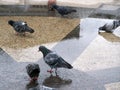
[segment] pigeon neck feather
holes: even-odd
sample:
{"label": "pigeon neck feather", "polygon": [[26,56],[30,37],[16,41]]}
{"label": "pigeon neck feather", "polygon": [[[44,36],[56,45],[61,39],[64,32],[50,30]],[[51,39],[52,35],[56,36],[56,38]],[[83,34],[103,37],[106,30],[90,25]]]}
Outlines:
{"label": "pigeon neck feather", "polygon": [[53,52],[48,49],[45,49],[40,52],[42,52],[44,57],[45,57],[48,53]]}

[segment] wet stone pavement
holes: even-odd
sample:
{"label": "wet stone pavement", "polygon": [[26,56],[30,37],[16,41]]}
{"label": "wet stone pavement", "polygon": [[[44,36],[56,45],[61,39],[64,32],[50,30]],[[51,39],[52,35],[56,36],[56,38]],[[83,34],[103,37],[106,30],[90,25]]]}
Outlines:
{"label": "wet stone pavement", "polygon": [[[119,53],[120,47],[120,28],[117,28],[113,34],[108,33],[104,33],[98,34],[98,28],[111,20],[106,19],[84,18],[85,19],[80,19],[80,25],[77,24],[75,28],[71,31],[63,38],[59,41],[44,43],[43,43],[39,45],[44,45],[50,49],[54,51],[64,58],[66,61],[73,65],[74,68],[70,70],[66,69],[58,69],[58,76],[56,76],[53,72],[53,75],[51,75],[46,71],[50,68],[44,63],[42,53],[38,52],[38,48],[39,46],[38,44],[31,47],[21,48],[17,49],[6,47],[1,47],[0,50],[0,89],[5,90],[119,90],[120,88],[120,61],[119,63],[120,57],[120,51]],[[26,72],[25,68],[28,63],[38,63],[40,67],[41,70],[38,82],[33,83],[29,84],[29,78]],[[89,16],[89,14],[86,15]]]}

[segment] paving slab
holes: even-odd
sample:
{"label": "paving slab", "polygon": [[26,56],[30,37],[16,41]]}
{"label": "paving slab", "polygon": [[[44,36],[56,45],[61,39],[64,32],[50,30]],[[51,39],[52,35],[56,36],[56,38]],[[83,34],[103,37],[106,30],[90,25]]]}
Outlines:
{"label": "paving slab", "polygon": [[[26,48],[16,49],[4,47],[2,47],[0,55],[0,61],[1,62],[3,62],[2,56],[3,57],[5,56],[4,60],[6,60],[6,56],[11,59],[9,62],[5,61],[3,66],[2,63],[0,63],[0,75],[2,82],[0,85],[3,90],[14,90],[29,90],[37,88],[36,90],[44,90],[44,88],[47,88],[47,90],[51,90],[51,88],[55,88],[55,90],[119,90],[120,88],[120,64],[119,59],[120,61],[120,55],[119,51],[120,47],[120,31],[118,27],[113,34],[108,33],[104,33],[98,34],[98,29],[99,27],[107,22],[112,21],[107,19],[101,19],[87,18],[81,20],[80,27],[81,31],[77,33],[79,33],[80,37],[74,38],[68,38],[63,40],[63,41],[44,44],[41,45],[43,45],[59,54],[61,56],[66,60],[73,65],[74,68],[70,70],[64,69],[58,69],[58,71],[59,77],[54,75],[52,76],[46,72],[49,67],[44,63],[42,54],[37,52],[39,45],[31,47]],[[40,76],[38,81],[39,83],[37,86],[29,87],[26,89],[25,88],[28,83],[28,78],[27,74],[25,70],[25,66],[29,63],[34,63],[32,62],[40,64],[41,70]],[[56,85],[55,81],[59,82]],[[41,85],[43,89],[40,89]],[[16,57],[21,56],[18,58]],[[13,73],[16,72],[16,74]]]}
{"label": "paving slab", "polygon": [[90,17],[98,18],[102,18],[115,19],[120,19],[120,5],[104,4],[102,5],[98,8],[92,13],[91,13]]}

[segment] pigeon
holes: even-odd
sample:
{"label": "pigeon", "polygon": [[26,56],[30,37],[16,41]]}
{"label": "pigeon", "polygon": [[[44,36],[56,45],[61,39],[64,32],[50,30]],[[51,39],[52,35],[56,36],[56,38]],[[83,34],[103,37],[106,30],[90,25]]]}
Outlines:
{"label": "pigeon", "polygon": [[52,73],[53,72],[52,69],[54,68],[55,69],[55,73],[57,73],[57,68],[63,68],[72,69],[73,67],[68,63],[60,56],[58,55],[54,52],[48,49],[44,46],[40,46],[39,49],[39,51],[41,51],[43,55],[43,58],[46,64],[47,63],[49,67],[50,65],[51,70],[48,70],[48,72]]}
{"label": "pigeon", "polygon": [[17,34],[20,33],[18,34],[22,33],[25,34],[25,32],[34,33],[34,30],[28,26],[26,22],[20,21],[16,21],[10,20],[9,19],[8,24],[12,26],[17,33]]}
{"label": "pigeon", "polygon": [[116,28],[120,26],[120,20],[115,20],[111,22],[109,22],[105,24],[99,28],[99,34],[100,32],[100,31],[104,31],[108,33],[113,33],[113,32]]}
{"label": "pigeon", "polygon": [[78,12],[76,10],[68,8],[69,7],[59,6],[54,4],[53,6],[52,4],[52,8],[56,9],[58,13],[62,16],[67,15],[73,12]]}
{"label": "pigeon", "polygon": [[38,79],[40,71],[39,65],[34,63],[30,64],[29,63],[26,67],[27,74],[28,74],[31,79],[31,81],[36,81]]}
{"label": "pigeon", "polygon": [[54,9],[52,7],[53,4],[56,4],[56,0],[48,0],[48,7],[49,11],[54,11]]}

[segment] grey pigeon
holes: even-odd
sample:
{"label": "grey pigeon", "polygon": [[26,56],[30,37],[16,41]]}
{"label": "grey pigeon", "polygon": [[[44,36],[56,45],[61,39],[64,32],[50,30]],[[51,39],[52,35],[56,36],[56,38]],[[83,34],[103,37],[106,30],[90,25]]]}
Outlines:
{"label": "grey pigeon", "polygon": [[39,48],[39,52],[40,50],[42,52],[45,63],[47,63],[51,68],[52,69],[47,72],[53,73],[52,72],[53,67],[55,69],[55,73],[57,73],[57,68],[65,68],[72,69],[73,67],[68,63],[60,56],[58,55],[54,52],[48,49],[44,46],[40,46]]}
{"label": "grey pigeon", "polygon": [[25,34],[25,32],[35,33],[34,32],[34,30],[28,26],[26,22],[20,21],[16,21],[10,20],[9,19],[8,24],[12,26],[17,33],[21,33]]}
{"label": "grey pigeon", "polygon": [[69,7],[59,6],[54,4],[53,6],[52,4],[52,8],[56,9],[58,13],[62,16],[67,15],[73,12],[78,12],[76,10],[68,8]]}
{"label": "grey pigeon", "polygon": [[28,74],[31,79],[31,81],[37,80],[39,76],[40,70],[40,68],[38,64],[32,63],[33,64],[28,64],[26,67],[27,74]]}
{"label": "grey pigeon", "polygon": [[107,33],[112,33],[116,28],[120,26],[120,20],[115,20],[111,22],[109,22],[99,28],[99,32],[102,31],[109,32]]}

